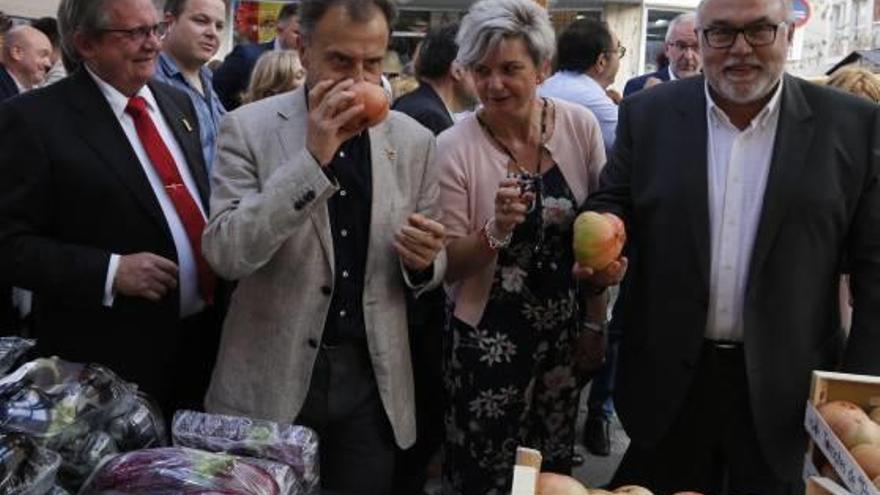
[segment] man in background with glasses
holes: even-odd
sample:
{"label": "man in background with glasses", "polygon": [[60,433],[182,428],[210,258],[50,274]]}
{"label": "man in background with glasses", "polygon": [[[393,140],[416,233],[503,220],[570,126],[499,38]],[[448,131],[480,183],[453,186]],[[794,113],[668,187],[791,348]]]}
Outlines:
{"label": "man in background with glasses", "polygon": [[559,36],[557,49],[556,72],[543,83],[539,89],[539,95],[546,97],[556,97],[582,105],[590,109],[599,121],[606,152],[610,152],[614,142],[617,123],[617,104],[608,93],[608,88],[613,84],[620,67],[620,60],[626,53],[626,49],[604,21],[585,18],[574,21]]}
{"label": "man in background with glasses", "polygon": [[692,11],[678,15],[669,23],[665,37],[664,52],[669,63],[656,71],[630,79],[626,84],[624,90],[625,97],[642,89],[646,89],[663,82],[695,76],[700,73],[700,62],[695,24],[696,15]]}
{"label": "man in background with glasses", "polygon": [[[616,474],[615,483],[637,483],[661,493],[690,490],[714,494],[736,493],[785,494],[803,493],[802,468],[807,437],[802,422],[813,369],[834,369],[867,374],[880,374],[880,179],[880,108],[871,103],[823,88],[785,74],[785,63],[793,34],[791,0],[703,0],[696,11],[703,75],[656,88],[622,101],[615,149],[603,171],[599,189],[587,202],[586,209],[615,213],[624,220],[635,256],[630,259],[615,399],[618,414],[632,442]],[[851,272],[854,302],[852,330],[845,344],[839,318],[837,290],[844,257]]]}
{"label": "man in background with glasses", "polygon": [[168,419],[176,408],[200,408],[217,347],[217,323],[213,303],[215,279],[201,255],[201,235],[208,209],[208,183],[194,108],[185,93],[153,80],[163,27],[152,0],[62,0],[58,13],[64,50],[77,67],[67,79],[12,99],[0,107],[0,280],[34,292],[34,331],[40,356],[56,355],[71,361],[101,363],[157,399]]}

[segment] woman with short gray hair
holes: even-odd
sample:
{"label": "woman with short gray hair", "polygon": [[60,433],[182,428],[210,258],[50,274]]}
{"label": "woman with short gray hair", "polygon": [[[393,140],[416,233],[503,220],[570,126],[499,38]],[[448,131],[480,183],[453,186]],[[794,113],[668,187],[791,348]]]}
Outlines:
{"label": "woman with short gray hair", "polygon": [[[448,396],[443,484],[444,494],[508,494],[517,445],[541,450],[544,470],[570,474],[578,396],[589,366],[579,367],[574,351],[581,343],[595,351],[593,365],[597,368],[602,356],[600,332],[605,312],[605,294],[580,292],[573,278],[572,227],[577,207],[598,184],[599,171],[606,158],[597,120],[585,107],[537,95],[538,84],[547,76],[556,44],[547,12],[532,0],[483,0],[475,4],[463,20],[457,37],[459,62],[471,72],[482,107],[475,113],[438,136],[437,159],[440,176],[440,204],[448,241],[446,282],[451,286],[454,309],[446,336],[446,381]],[[578,309],[583,303],[593,327],[582,326]]]}

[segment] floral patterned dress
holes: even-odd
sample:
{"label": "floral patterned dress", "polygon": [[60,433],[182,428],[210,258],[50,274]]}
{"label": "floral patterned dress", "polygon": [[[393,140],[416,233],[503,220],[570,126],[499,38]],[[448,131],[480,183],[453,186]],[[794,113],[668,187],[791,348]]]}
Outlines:
{"label": "floral patterned dress", "polygon": [[476,328],[452,317],[446,336],[445,382],[449,399],[445,419],[447,435],[444,452],[443,493],[449,495],[509,495],[516,447],[523,446],[540,450],[543,455],[543,470],[570,473],[578,399],[580,388],[572,369],[571,350],[576,330],[576,287],[572,275],[572,227],[576,212],[574,198],[559,168],[555,166],[543,174],[542,205],[534,209],[515,231],[510,246],[499,251],[492,288],[483,316]]}

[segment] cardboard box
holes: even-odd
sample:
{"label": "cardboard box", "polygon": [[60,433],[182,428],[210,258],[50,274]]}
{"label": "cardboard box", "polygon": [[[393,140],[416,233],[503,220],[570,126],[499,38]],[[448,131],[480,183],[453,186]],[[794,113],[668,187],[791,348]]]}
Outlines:
{"label": "cardboard box", "polygon": [[812,381],[810,398],[806,407],[805,426],[811,439],[808,449],[805,473],[815,473],[817,466],[808,464],[815,462],[817,449],[823,454],[835,470],[850,493],[854,495],[880,495],[880,491],[875,486],[842,443],[834,434],[828,425],[818,412],[817,407],[829,401],[842,400],[850,401],[866,409],[870,408],[880,395],[880,377],[818,371],[814,371]]}

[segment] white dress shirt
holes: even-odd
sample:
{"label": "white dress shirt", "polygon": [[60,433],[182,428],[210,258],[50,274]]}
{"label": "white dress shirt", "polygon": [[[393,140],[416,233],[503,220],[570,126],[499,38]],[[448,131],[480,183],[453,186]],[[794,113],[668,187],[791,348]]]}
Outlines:
{"label": "white dress shirt", "polygon": [[[185,229],[172,201],[165,190],[164,183],[154,168],[138,136],[133,118],[125,111],[129,98],[99,77],[86,66],[87,71],[97,84],[119,122],[134,151],[156,197],[172,235],[178,258],[178,280],[180,295],[181,316],[187,316],[201,311],[205,304],[199,292],[196,263],[194,253]],[[159,108],[150,88],[145,85],[136,94],[146,100],[148,112],[166,146],[170,152],[186,187],[204,217],[205,213],[200,202],[197,188],[181,148]],[[120,254],[114,253],[111,257],[106,276],[104,305],[112,306],[114,298],[113,284],[119,263]]]}
{"label": "white dress shirt", "polygon": [[711,270],[709,308],[706,339],[742,342],[743,338],[743,304],[752,252],[759,223],[779,118],[782,83],[781,79],[775,92],[767,104],[742,132],[733,125],[726,114],[714,103],[706,83],[708,138],[708,186],[711,235]]}

